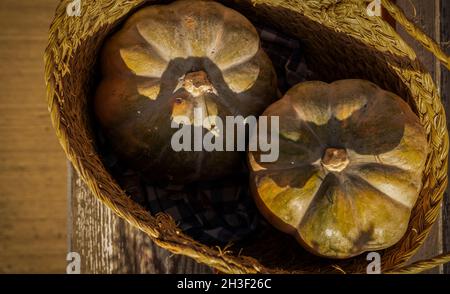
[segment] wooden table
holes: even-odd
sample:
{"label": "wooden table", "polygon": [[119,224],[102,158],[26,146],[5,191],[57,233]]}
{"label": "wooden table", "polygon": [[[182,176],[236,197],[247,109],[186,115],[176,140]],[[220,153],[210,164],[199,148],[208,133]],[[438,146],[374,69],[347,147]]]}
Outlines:
{"label": "wooden table", "polygon": [[48,31],[58,0],[0,0],[0,87],[0,273],[59,273],[64,272],[66,265],[65,257],[67,249],[66,234],[67,229],[66,176],[66,168],[65,155],[57,139],[49,117],[46,99],[46,89],[43,76],[44,66],[43,54],[48,38]]}
{"label": "wooden table", "polygon": [[[69,169],[69,251],[78,252],[81,256],[81,273],[209,273],[213,270],[204,265],[200,265],[191,259],[183,256],[175,256],[153,244],[149,237],[120,219],[101,203],[95,199],[70,166]],[[448,43],[450,39],[450,1],[444,0],[398,0],[397,2],[414,21],[421,26],[426,33],[447,48],[447,54],[450,54],[450,47]],[[443,205],[442,215],[434,226],[424,245],[411,261],[428,258],[450,250],[450,201],[446,200]],[[398,31],[415,50],[422,61],[431,73],[438,86],[447,109],[450,98],[450,73],[436,62],[435,58],[399,28]],[[450,266],[440,267],[427,271],[430,273],[450,273]],[[414,18],[414,9],[416,14]]]}

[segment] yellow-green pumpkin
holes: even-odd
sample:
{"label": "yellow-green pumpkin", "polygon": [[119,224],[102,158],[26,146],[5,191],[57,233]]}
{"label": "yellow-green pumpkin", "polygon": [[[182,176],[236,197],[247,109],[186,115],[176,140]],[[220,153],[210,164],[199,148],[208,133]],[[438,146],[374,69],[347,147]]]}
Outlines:
{"label": "yellow-green pumpkin", "polygon": [[271,163],[261,162],[259,151],[248,153],[251,170],[251,184],[258,207],[267,220],[277,228],[292,235],[308,250],[317,255],[332,258],[347,258],[369,251],[386,248],[399,241],[407,229],[411,211],[417,199],[421,186],[421,177],[425,164],[428,150],[425,132],[417,117],[403,100],[393,93],[383,90],[373,83],[362,80],[341,80],[330,84],[317,81],[301,83],[289,90],[283,98],[270,106],[262,115],[279,117],[279,159]]}
{"label": "yellow-green pumpkin", "polygon": [[[179,183],[216,178],[230,173],[240,166],[241,156],[240,152],[174,151],[170,140],[178,128],[171,128],[172,122],[198,125],[194,119],[195,107],[203,117],[218,116],[225,122],[225,116],[238,116],[259,115],[277,97],[276,76],[270,60],[260,47],[260,41],[255,27],[241,14],[216,2],[186,0],[164,5],[152,5],[141,9],[131,16],[118,31],[106,41],[101,54],[101,65],[102,77],[95,96],[95,113],[109,141],[120,158],[152,180],[168,180]],[[215,122],[203,124],[204,133],[214,130]],[[179,120],[180,116],[188,117],[189,121]],[[227,135],[223,131],[222,139]]]}

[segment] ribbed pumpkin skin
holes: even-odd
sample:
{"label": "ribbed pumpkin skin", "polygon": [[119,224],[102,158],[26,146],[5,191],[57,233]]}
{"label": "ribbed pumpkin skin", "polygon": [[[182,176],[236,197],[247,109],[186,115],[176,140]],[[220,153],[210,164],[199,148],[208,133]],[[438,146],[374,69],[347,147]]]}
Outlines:
{"label": "ribbed pumpkin skin", "polygon": [[329,84],[317,81],[302,83],[289,90],[283,98],[270,106],[262,115],[280,117],[280,158],[274,163],[262,163],[259,159],[259,152],[250,152],[251,184],[256,202],[261,212],[275,227],[294,236],[308,250],[317,255],[332,258],[347,258],[369,251],[387,248],[400,240],[407,228],[411,211],[417,199],[421,186],[421,175],[424,169],[428,149],[425,132],[418,119],[404,101],[394,94],[383,90],[373,83],[361,80],[341,80]]}
{"label": "ribbed pumpkin skin", "polygon": [[[154,5],[140,9],[125,22],[124,26],[106,41],[101,54],[102,79],[95,96],[95,110],[97,117],[116,153],[132,167],[144,173],[150,180],[168,180],[179,183],[216,178],[230,173],[240,166],[241,153],[237,152],[175,151],[171,148],[171,137],[178,130],[170,126],[177,116],[187,116],[191,124],[195,123],[193,118],[194,108],[200,108],[203,117],[217,115],[225,121],[225,116],[247,115],[259,115],[277,97],[276,76],[270,60],[262,50],[256,29],[245,17],[235,11],[215,2],[186,0],[164,5]],[[204,127],[204,134],[214,127],[214,122]]]}

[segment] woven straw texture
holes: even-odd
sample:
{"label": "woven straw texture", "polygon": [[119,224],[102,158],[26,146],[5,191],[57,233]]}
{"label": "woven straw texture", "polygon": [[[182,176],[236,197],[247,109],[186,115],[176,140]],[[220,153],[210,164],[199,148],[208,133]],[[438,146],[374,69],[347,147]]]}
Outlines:
{"label": "woven straw texture", "polygon": [[[92,127],[90,104],[97,77],[96,57],[104,39],[131,13],[143,5],[150,5],[162,1],[128,0],[108,0],[82,1],[81,16],[67,16],[66,9],[71,0],[63,0],[57,8],[55,18],[50,28],[49,43],[45,53],[46,65],[45,71],[47,85],[49,110],[58,137],[70,161],[96,197],[120,216],[149,235],[157,244],[176,254],[184,254],[226,273],[365,273],[367,264],[364,256],[341,261],[321,259],[304,252],[288,237],[274,230],[269,230],[251,242],[235,245],[225,248],[209,247],[195,241],[181,232],[171,217],[165,214],[151,215],[130,199],[106,170],[97,152]],[[391,248],[381,251],[382,272],[414,273],[426,269],[450,260],[448,255],[404,267],[406,262],[422,244],[438,215],[440,205],[447,182],[448,135],[444,110],[435,85],[430,75],[416,58],[415,53],[388,24],[378,17],[368,16],[366,10],[367,2],[360,0],[322,0],[318,1],[286,0],[235,0],[222,2],[236,9],[252,20],[261,20],[285,33],[302,40],[306,47],[307,65],[325,81],[349,78],[360,78],[369,80],[405,98],[419,118],[427,133],[430,150],[423,178],[423,187],[411,218],[408,231],[401,241]],[[382,0],[383,5],[400,24],[448,67],[450,60],[435,43],[408,21],[399,9],[386,0]]]}

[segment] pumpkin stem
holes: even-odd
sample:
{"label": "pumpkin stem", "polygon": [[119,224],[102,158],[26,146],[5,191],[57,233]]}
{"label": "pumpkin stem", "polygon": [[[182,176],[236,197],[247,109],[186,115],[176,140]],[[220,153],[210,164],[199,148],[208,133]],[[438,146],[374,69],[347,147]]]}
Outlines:
{"label": "pumpkin stem", "polygon": [[217,91],[209,80],[206,72],[202,70],[198,71],[190,72],[181,77],[175,91],[181,88],[183,88],[190,93],[193,97],[197,97],[205,94],[206,93],[213,93],[217,95]]}
{"label": "pumpkin stem", "polygon": [[336,172],[340,172],[346,168],[349,163],[349,160],[347,154],[346,149],[338,148],[327,148],[325,151],[323,156],[321,160],[322,165],[329,171]]}

